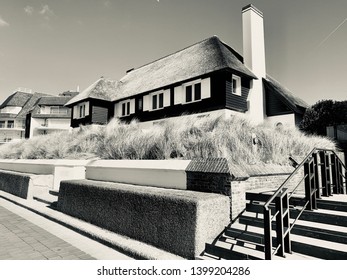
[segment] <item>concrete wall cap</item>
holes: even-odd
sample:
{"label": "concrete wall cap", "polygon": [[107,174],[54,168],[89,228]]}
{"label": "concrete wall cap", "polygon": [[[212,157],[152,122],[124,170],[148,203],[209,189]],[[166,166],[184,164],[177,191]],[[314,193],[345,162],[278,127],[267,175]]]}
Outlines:
{"label": "concrete wall cap", "polygon": [[135,169],[149,169],[172,170],[185,170],[189,164],[191,160],[96,160],[87,164],[86,168],[109,168],[130,169],[128,168]]}

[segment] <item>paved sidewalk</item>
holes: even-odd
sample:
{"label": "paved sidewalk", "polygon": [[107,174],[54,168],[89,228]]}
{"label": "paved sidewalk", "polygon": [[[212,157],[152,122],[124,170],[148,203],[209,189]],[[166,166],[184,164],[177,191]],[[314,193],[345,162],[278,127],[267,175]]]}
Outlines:
{"label": "paved sidewalk", "polygon": [[80,260],[107,259],[130,259],[129,257],[86,237],[23,208],[10,202],[0,198],[0,259],[5,260]]}

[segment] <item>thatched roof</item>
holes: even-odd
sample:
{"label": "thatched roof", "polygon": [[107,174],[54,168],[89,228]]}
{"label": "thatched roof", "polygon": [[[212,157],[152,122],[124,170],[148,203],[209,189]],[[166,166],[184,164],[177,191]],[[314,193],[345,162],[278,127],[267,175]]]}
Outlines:
{"label": "thatched roof", "polygon": [[250,77],[256,79],[257,77],[243,64],[242,57],[230,47],[223,43],[218,37],[214,36],[172,54],[133,70],[128,73],[119,81],[118,94],[113,96],[112,102],[114,101],[138,94],[159,89],[172,84],[181,82],[219,70],[230,68],[241,75]]}
{"label": "thatched roof", "polygon": [[295,112],[299,113],[303,113],[305,110],[309,105],[304,101],[298,97],[294,95],[291,91],[282,85],[277,81],[273,78],[271,76],[267,75],[266,79],[262,79],[265,86],[265,89],[278,96],[281,101],[283,102],[290,108]]}
{"label": "thatched roof", "polygon": [[156,90],[173,84],[178,83],[220,70],[230,68],[241,75],[256,79],[257,77],[244,65],[242,56],[215,36],[209,38],[177,52],[140,67],[129,72],[118,82],[113,81],[101,78],[75,97],[65,104],[67,106],[91,98],[99,99],[109,101],[114,101],[129,97],[134,95]]}
{"label": "thatched roof", "polygon": [[83,91],[68,101],[65,105],[68,106],[86,99],[91,98],[102,100],[110,101],[116,96],[117,92],[117,81],[115,81],[102,77],[99,79]]}
{"label": "thatched roof", "polygon": [[8,106],[21,107],[23,107],[26,103],[31,97],[32,95],[31,93],[21,92],[16,92],[11,95],[0,105],[0,109],[4,108]]}

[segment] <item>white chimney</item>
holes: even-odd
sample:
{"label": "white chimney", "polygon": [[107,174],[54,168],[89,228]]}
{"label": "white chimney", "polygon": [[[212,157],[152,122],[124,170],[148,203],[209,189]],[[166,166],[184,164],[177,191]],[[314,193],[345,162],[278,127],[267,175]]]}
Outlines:
{"label": "white chimney", "polygon": [[248,113],[252,121],[256,123],[260,123],[264,120],[265,112],[264,110],[265,106],[265,101],[262,78],[266,78],[265,51],[264,32],[263,13],[251,4],[246,6],[242,10],[243,32],[243,48],[244,64],[257,76],[258,80],[253,80],[251,89],[248,97],[249,107]]}

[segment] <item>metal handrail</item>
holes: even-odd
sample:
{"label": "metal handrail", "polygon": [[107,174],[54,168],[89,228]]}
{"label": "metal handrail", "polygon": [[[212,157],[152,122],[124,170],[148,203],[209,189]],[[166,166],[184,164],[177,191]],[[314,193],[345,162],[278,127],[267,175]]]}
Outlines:
{"label": "metal handrail", "polygon": [[[297,174],[298,171],[313,154],[314,153],[317,151],[322,151],[331,152],[335,154],[337,156],[334,150],[330,149],[326,149],[314,148],[304,159],[296,168],[292,173],[283,183],[277,190],[269,199],[264,205],[265,210],[269,210],[269,206],[273,201],[278,194],[280,194],[286,185],[291,179],[293,177]],[[347,169],[344,163],[341,161],[342,166],[347,170]]]}
{"label": "metal handrail", "polygon": [[[275,254],[281,246],[285,246],[285,249],[282,248],[281,254],[284,254],[286,252],[291,252],[290,237],[290,232],[303,213],[310,204],[309,209],[316,208],[316,198],[320,197],[319,190],[316,184],[314,185],[314,189],[311,189],[311,183],[308,183],[309,192],[305,191],[306,193],[306,201],[296,218],[291,224],[289,221],[289,211],[287,219],[288,228],[284,233],[283,228],[278,230],[282,233],[276,238],[280,238],[283,242],[278,243],[274,251],[274,253],[272,249],[271,224],[273,222],[277,215],[283,213],[282,205],[278,210],[276,206],[276,212],[271,216],[270,204],[273,204],[275,200],[279,195],[279,194],[287,196],[287,203],[292,196],[296,190],[302,183],[304,181],[313,179],[316,180],[316,175],[312,178],[311,175],[305,174],[298,184],[294,187],[289,196],[285,187],[287,184],[298,172],[305,164],[311,164],[312,156],[316,159],[313,162],[313,168],[318,165],[317,158],[312,155],[318,152],[328,152],[333,153],[338,162],[341,167],[340,173],[336,176],[340,176],[346,179],[346,178],[343,174],[342,169],[344,168],[346,175],[347,173],[347,169],[345,164],[343,163],[334,150],[330,149],[324,149],[314,148],[302,161],[301,163],[297,165],[295,169],[290,175],[283,183],[267,201],[263,206],[264,212],[264,218],[267,217],[266,221],[264,221],[264,228],[265,240],[268,240],[269,244],[265,244],[265,257],[271,259],[271,255]],[[281,227],[283,227],[283,221],[279,223],[281,223]],[[284,238],[286,238],[286,242],[283,243]],[[307,193],[310,196],[307,199]],[[315,205],[313,208],[311,203]],[[306,173],[306,166],[305,168],[305,173]],[[318,171],[312,171],[315,173]],[[343,183],[347,184],[347,182]],[[276,227],[278,226],[276,223]]]}

